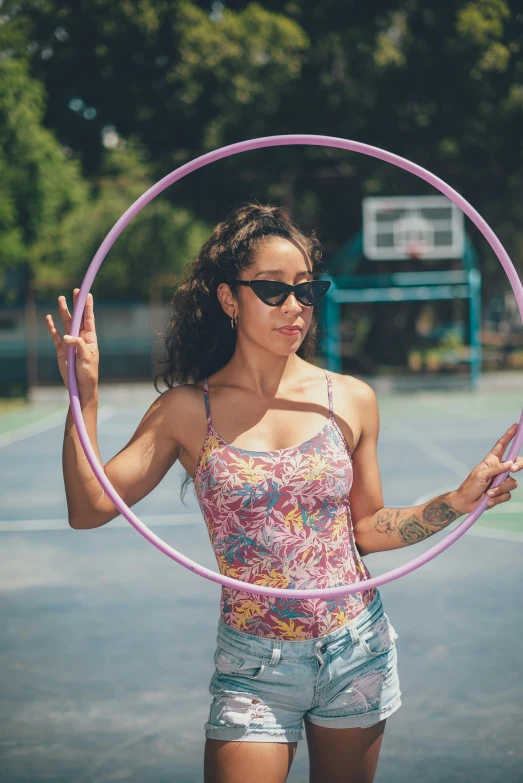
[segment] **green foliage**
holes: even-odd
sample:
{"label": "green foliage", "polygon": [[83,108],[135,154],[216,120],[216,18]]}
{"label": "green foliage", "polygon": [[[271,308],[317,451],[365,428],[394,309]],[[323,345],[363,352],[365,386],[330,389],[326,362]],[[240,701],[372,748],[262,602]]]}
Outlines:
{"label": "green foliage", "polygon": [[406,61],[403,46],[407,30],[407,15],[405,11],[395,11],[387,15],[383,25],[384,29],[380,30],[376,37],[374,53],[374,62],[378,68],[386,68],[404,66]]}
{"label": "green foliage", "polygon": [[[112,299],[125,298],[148,299],[150,281],[157,275],[164,273],[181,274],[185,265],[197,252],[209,234],[210,228],[204,221],[195,219],[190,210],[176,206],[160,195],[144,208],[120,235],[111,249],[96,278],[93,290],[94,296]],[[92,259],[109,230],[139,196],[154,184],[149,174],[147,166],[140,158],[139,151],[131,145],[126,148],[106,151],[100,174],[93,182],[91,200],[69,215],[64,222],[48,268],[48,279],[69,275],[81,281]]]}
{"label": "green foliage", "polygon": [[510,17],[511,13],[508,4],[503,0],[477,0],[468,3],[458,11],[456,17],[457,21],[456,26],[457,31],[463,38],[467,39],[480,46],[484,47],[502,36],[504,31],[504,21]]}
{"label": "green foliage", "polygon": [[471,71],[473,78],[480,78],[483,71],[496,71],[503,72],[508,68],[511,57],[511,50],[501,40],[504,36],[505,23],[511,16],[510,8],[504,0],[477,0],[468,3],[458,11],[456,21],[456,30],[463,40],[470,43],[478,50],[480,55],[476,67]]}
{"label": "green foliage", "polygon": [[[226,0],[220,12],[207,0],[7,0],[1,5],[7,24],[0,25],[2,67],[14,68],[10,84],[0,83],[0,174],[5,185],[0,195],[0,245],[2,261],[19,259],[30,253],[43,276],[67,270],[80,277],[107,229],[144,189],[173,168],[213,148],[256,136],[300,132],[352,138],[385,147],[434,171],[469,199],[494,227],[518,266],[523,255],[523,210],[519,193],[523,169],[523,28],[521,11],[515,0],[463,0],[437,4],[416,0],[380,0],[365,4],[351,0],[316,0],[312,2]],[[117,241],[98,277],[107,290],[143,292],[153,271],[176,269],[225,208],[245,198],[273,198],[290,206],[294,217],[306,227],[318,226],[329,251],[334,251],[360,228],[362,194],[429,193],[427,185],[382,162],[340,150],[295,146],[240,155],[195,173],[184,182],[183,210],[171,202],[175,192],[167,192],[146,208]],[[472,230],[481,258],[485,292],[507,286],[501,268],[484,241]],[[108,151],[102,143],[106,126],[113,126],[126,147]],[[81,179],[74,159],[80,159],[88,187]],[[54,138],[73,154],[68,160]]]}
{"label": "green foliage", "polygon": [[227,142],[226,135],[237,134],[237,127],[275,114],[281,106],[282,88],[299,78],[310,39],[297,23],[281,14],[268,12],[261,4],[251,3],[234,13],[226,8],[220,21],[212,21],[208,12],[189,0],[140,0],[89,0],[81,4],[74,0],[57,3],[53,0],[5,0],[14,22],[24,19],[28,32],[34,74],[45,82],[50,96],[48,116],[51,125],[58,128],[62,141],[80,153],[86,175],[96,174],[102,154],[100,135],[104,125],[114,125],[124,137],[137,136],[156,158],[163,157],[165,167],[192,158],[196,153]]}
{"label": "green foliage", "polygon": [[86,202],[87,190],[75,161],[67,160],[53,133],[41,125],[45,106],[45,91],[43,85],[29,75],[27,63],[20,59],[0,59],[0,177],[2,184],[0,191],[0,269],[28,260],[35,267],[48,247],[54,244],[57,226],[74,210]]}
{"label": "green foliage", "polygon": [[225,10],[219,24],[212,21],[206,13],[187,0],[182,0],[178,5],[176,28],[179,42],[177,56],[172,66],[166,70],[165,79],[175,87],[177,99],[186,107],[197,106],[200,117],[208,115],[211,108],[213,115],[202,133],[201,145],[203,150],[211,150],[225,143],[227,131],[238,124],[246,107],[255,109],[256,114],[273,114],[280,106],[280,87],[285,81],[299,78],[304,53],[309,45],[308,36],[294,22],[279,14],[270,13],[257,3],[251,3],[240,13]]}

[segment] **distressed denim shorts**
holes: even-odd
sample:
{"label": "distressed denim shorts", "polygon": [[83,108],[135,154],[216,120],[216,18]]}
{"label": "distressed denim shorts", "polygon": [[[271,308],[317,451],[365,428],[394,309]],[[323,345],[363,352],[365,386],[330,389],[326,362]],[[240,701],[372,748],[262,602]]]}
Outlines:
{"label": "distressed denim shorts", "polygon": [[293,742],[303,739],[303,718],[319,726],[338,728],[368,727],[377,723],[395,712],[402,704],[395,641],[398,637],[383,608],[381,597],[377,591],[376,599],[354,619],[330,634],[309,640],[291,641],[259,637],[229,628],[220,617],[218,625],[217,645],[214,657],[215,669],[208,689],[213,697],[205,730],[206,738],[224,740],[266,742]]}

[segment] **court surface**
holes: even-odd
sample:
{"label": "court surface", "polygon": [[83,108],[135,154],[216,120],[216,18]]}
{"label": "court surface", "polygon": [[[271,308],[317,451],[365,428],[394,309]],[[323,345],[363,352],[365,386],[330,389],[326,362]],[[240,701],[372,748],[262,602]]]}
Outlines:
{"label": "court surface", "polygon": [[[207,718],[220,587],[183,569],[148,543],[122,516],[99,530],[77,531],[68,527],[61,461],[63,432],[68,403],[67,391],[41,389],[27,411],[16,407],[0,412],[0,777],[3,783],[106,783],[123,780],[132,783],[197,783],[203,779],[204,722]],[[414,573],[379,588],[386,611],[395,627],[403,705],[387,722],[375,783],[443,782],[515,783],[523,781],[523,493],[520,485],[509,503],[487,512],[450,548]],[[378,393],[381,418],[379,458],[386,507],[410,506],[457,487],[511,424],[520,420],[523,395],[523,375],[515,385],[513,373],[509,387],[484,385],[479,392]],[[132,510],[160,536],[190,557],[213,569],[217,567],[191,486],[183,506],[178,496],[183,472],[175,465],[155,491]],[[157,392],[150,386],[100,387],[99,449],[105,463],[125,445]],[[407,548],[364,558],[372,575],[383,573],[423,553],[447,531]],[[288,783],[309,781],[306,739],[300,743]]]}

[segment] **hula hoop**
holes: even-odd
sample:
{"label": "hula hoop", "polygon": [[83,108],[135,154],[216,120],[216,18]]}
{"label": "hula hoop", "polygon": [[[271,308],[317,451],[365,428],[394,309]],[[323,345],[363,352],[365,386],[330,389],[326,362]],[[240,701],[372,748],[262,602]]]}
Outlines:
{"label": "hula hoop", "polygon": [[[306,145],[327,146],[353,151],[383,160],[407,171],[426,181],[456,203],[478,228],[491,246],[506,272],[514,293],[523,323],[523,286],[507,253],[498,238],[483,218],[460,194],[438,177],[413,162],[387,151],[363,143],[330,136],[298,134],[262,137],[232,144],[203,155],[181,166],[156,183],[131,205],[107,235],[91,262],[81,286],[72,318],[71,335],[78,336],[86,300],[96,274],[113,243],[128,224],[147,204],[167,187],[192,172],[212,162],[238,153],[266,147],[292,145]],[[446,549],[466,532],[486,509],[487,497],[483,498],[466,518],[431,549],[400,567],[379,576],[349,585],[312,589],[275,588],[255,585],[207,569],[177,551],[153,533],[122,500],[109,481],[93,450],[84,424],[78,392],[75,364],[75,348],[69,345],[68,360],[68,384],[72,414],[84,452],[99,482],[115,505],[136,530],[158,549],[184,567],[211,581],[250,593],[282,598],[313,598],[330,599],[380,586],[403,576],[424,565]],[[515,460],[523,442],[523,409],[519,424],[506,460]],[[495,477],[491,486],[496,486],[504,481],[509,471]]]}

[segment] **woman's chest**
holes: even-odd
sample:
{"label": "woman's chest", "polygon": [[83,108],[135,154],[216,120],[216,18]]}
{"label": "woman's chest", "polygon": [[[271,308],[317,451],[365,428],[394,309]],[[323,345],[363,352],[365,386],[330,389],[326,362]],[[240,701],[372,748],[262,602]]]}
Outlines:
{"label": "woman's chest", "polygon": [[269,510],[278,507],[317,507],[331,503],[335,505],[349,494],[352,481],[352,462],[347,443],[335,422],[331,418],[318,433],[302,444],[275,451],[260,451],[239,449],[227,443],[211,429],[207,436],[198,465],[195,481],[198,491],[220,505],[227,496],[227,502],[234,504],[236,510],[257,507]]}
{"label": "woman's chest", "polygon": [[[277,474],[290,469],[288,459],[284,465],[280,459],[271,459],[271,455],[279,456],[292,452],[305,467],[304,453],[311,442],[322,451],[321,457],[333,460],[333,470],[337,471],[339,460],[347,460],[347,451],[352,455],[357,447],[362,431],[361,411],[356,399],[339,394],[335,412],[330,417],[328,408],[320,401],[316,404],[307,402],[290,410],[284,407],[265,410],[250,406],[240,399],[225,406],[215,404],[212,410],[212,424],[208,424],[203,416],[198,415],[197,420],[193,422],[186,419],[186,433],[179,458],[183,466],[191,476],[195,475],[205,449],[210,446],[212,450],[227,447],[225,451],[226,459],[217,452],[216,457],[217,464],[242,462],[244,456],[255,453],[267,456],[262,465],[258,462],[258,469],[265,472],[270,471]],[[313,464],[317,457],[313,457],[309,464]],[[330,436],[325,440],[326,433]]]}

